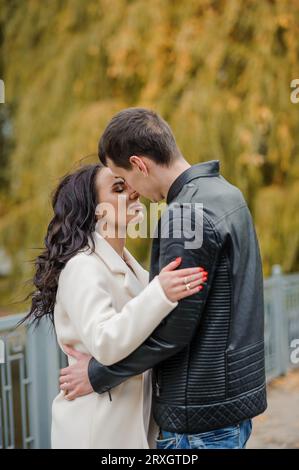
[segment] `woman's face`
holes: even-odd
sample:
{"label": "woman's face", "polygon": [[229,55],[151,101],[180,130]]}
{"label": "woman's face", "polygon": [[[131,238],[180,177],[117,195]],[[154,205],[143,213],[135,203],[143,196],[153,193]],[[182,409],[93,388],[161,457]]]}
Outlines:
{"label": "woman's face", "polygon": [[111,228],[126,227],[130,223],[135,222],[133,223],[141,222],[143,218],[143,207],[139,200],[139,194],[128,185],[122,177],[116,177],[108,167],[105,167],[98,171],[96,178],[96,185],[99,203],[97,207],[97,216],[98,220],[103,219]]}

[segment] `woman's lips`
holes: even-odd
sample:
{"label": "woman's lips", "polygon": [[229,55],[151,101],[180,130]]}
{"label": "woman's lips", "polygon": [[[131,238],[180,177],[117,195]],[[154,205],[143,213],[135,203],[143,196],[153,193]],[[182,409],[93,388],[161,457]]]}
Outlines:
{"label": "woman's lips", "polygon": [[130,210],[143,210],[143,206],[139,203],[136,203],[131,205],[127,208]]}

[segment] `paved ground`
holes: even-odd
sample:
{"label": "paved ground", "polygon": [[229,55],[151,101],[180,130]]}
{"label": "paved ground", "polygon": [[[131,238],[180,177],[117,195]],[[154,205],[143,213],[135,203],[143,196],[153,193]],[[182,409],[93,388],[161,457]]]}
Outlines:
{"label": "paved ground", "polygon": [[253,420],[253,432],[246,448],[281,448],[299,448],[299,370],[288,373],[285,377],[276,379],[268,386],[268,407],[265,413]]}

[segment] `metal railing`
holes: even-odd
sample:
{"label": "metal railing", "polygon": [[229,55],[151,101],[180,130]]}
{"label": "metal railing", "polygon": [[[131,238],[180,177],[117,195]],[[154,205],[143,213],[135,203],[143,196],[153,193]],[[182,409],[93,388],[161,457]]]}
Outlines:
{"label": "metal railing", "polygon": [[[57,345],[53,329],[44,323],[35,331],[24,326],[14,330],[15,326],[23,316],[22,314],[0,318],[0,448],[50,448],[51,407],[52,402],[58,391],[58,381],[59,369],[66,365],[66,358]],[[291,346],[292,341],[299,338],[299,274],[291,275],[282,275],[279,267],[275,266],[271,277],[265,280],[264,286],[265,302],[265,337],[266,371],[268,381],[287,372],[291,368],[299,365],[291,362]],[[1,345],[5,352],[5,358],[1,358]]]}
{"label": "metal railing", "polygon": [[58,383],[59,369],[66,364],[66,358],[57,345],[55,335],[52,327],[45,323],[41,323],[37,330],[23,326],[14,329],[24,315],[20,314],[0,318],[0,340],[4,349],[4,356],[0,365],[0,448],[12,449],[17,448],[50,448],[50,430],[52,402],[58,391]]}
{"label": "metal railing", "polygon": [[291,362],[291,345],[293,340],[299,339],[299,274],[282,275],[279,265],[273,267],[272,276],[264,281],[265,323],[265,337],[266,371],[268,381],[274,378],[284,374],[290,369],[299,365]]}

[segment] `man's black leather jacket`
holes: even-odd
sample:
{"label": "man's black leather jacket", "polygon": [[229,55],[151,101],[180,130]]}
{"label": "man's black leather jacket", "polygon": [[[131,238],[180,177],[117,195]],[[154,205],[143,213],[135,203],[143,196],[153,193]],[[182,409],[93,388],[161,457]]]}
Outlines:
{"label": "man's black leather jacket", "polygon": [[[136,350],[123,360],[112,366],[103,366],[92,358],[89,364],[89,377],[94,390],[99,393],[104,393],[131,377],[153,367],[153,411],[155,419],[162,429],[180,433],[198,433],[235,424],[262,413],[266,408],[265,370],[264,359],[264,314],[262,269],[258,243],[251,215],[241,192],[219,175],[219,161],[215,160],[192,166],[181,174],[170,187],[167,197],[168,208],[158,223],[158,237],[153,239],[150,275],[152,280],[164,266],[180,255],[183,260],[179,268],[201,266],[208,270],[208,280],[199,293],[179,301],[178,305],[160,324],[148,339]],[[192,221],[196,223],[195,204],[203,203],[203,242],[201,247],[186,248],[186,236],[177,228],[181,221],[183,227],[190,225],[190,217],[182,210],[184,203],[191,206]],[[169,237],[161,236],[166,218],[171,220]]]}

